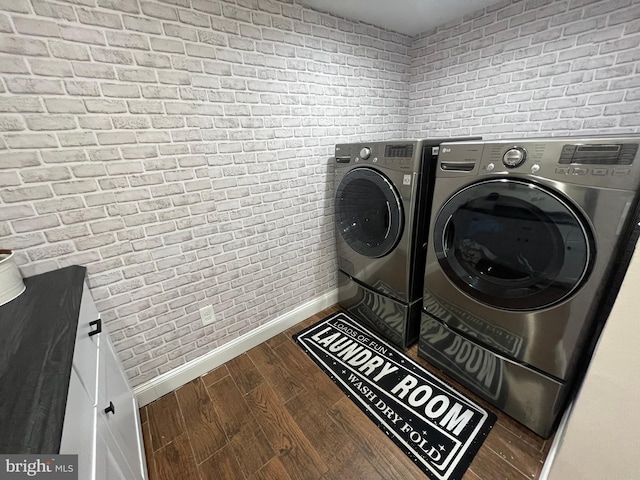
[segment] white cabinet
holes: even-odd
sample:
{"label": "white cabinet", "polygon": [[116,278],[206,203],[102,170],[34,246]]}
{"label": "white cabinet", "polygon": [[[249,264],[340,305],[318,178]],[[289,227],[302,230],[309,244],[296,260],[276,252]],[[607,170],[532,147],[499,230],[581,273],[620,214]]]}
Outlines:
{"label": "white cabinet", "polygon": [[72,368],[68,396],[60,452],[78,454],[78,460],[79,478],[86,479],[93,479],[96,447],[94,435],[89,432],[95,431],[96,417],[95,401],[89,397],[80,380],[76,371]]}
{"label": "white cabinet", "polygon": [[99,384],[98,401],[99,429],[103,434],[103,438],[108,441],[112,436],[116,447],[108,449],[115,454],[115,448],[118,448],[126,463],[121,466],[123,470],[131,471],[131,475],[126,475],[126,478],[146,478],[146,471],[144,463],[144,453],[138,407],[127,380],[110,342],[101,340],[99,366]]}
{"label": "white cabinet", "polygon": [[60,453],[79,454],[79,478],[90,480],[147,480],[147,474],[138,407],[121,365],[114,351],[89,291],[85,283],[82,296],[69,390],[61,443]]}
{"label": "white cabinet", "polygon": [[96,480],[127,479],[132,478],[136,478],[124,461],[119,450],[115,445],[113,439],[105,440],[100,433],[97,438],[97,442],[98,448],[96,466],[97,473],[95,477]]}

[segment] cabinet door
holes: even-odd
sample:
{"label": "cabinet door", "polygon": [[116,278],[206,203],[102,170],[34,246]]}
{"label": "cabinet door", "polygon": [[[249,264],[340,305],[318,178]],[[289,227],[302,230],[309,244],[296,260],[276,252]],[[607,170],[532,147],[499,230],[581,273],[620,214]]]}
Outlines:
{"label": "cabinet door", "polygon": [[60,454],[78,454],[78,479],[95,480],[96,439],[96,411],[94,400],[90,399],[82,385],[76,372],[72,368],[69,389],[60,449]]}
{"label": "cabinet door", "polygon": [[[101,415],[105,425],[134,475],[132,478],[143,479],[147,478],[138,407],[121,365],[105,332],[100,342],[100,370],[98,415]],[[106,408],[110,408],[110,412],[104,413]]]}
{"label": "cabinet door", "polygon": [[126,463],[118,446],[113,438],[107,428],[99,428],[100,434],[97,435],[96,464],[96,473],[95,480],[131,480],[137,478]]}
{"label": "cabinet door", "polygon": [[77,334],[74,352],[73,368],[77,371],[79,379],[95,405],[97,398],[97,385],[98,345],[101,335],[94,333],[101,329],[101,320],[89,290],[85,282],[83,290],[78,321]]}

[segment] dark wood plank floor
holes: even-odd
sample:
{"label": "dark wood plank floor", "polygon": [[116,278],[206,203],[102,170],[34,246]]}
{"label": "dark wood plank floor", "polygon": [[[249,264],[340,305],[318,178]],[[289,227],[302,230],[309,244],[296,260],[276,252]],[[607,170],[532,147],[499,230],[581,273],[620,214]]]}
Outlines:
{"label": "dark wood plank floor", "polygon": [[[142,425],[150,480],[270,479],[274,480],[313,479],[333,480],[350,479],[426,479],[425,475],[365,416],[292,340],[291,335],[339,309],[331,307],[141,409]],[[499,416],[498,420],[465,475],[464,480],[492,479],[522,480],[538,478],[552,440],[542,439],[438,372],[417,356],[417,350],[414,346],[407,354]]]}

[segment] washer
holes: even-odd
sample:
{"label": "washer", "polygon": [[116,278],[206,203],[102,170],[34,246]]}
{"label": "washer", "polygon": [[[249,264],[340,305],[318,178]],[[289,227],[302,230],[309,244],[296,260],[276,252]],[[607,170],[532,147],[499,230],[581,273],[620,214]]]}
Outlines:
{"label": "washer", "polygon": [[637,205],[640,180],[639,137],[534,139],[442,144],[436,174],[425,272],[423,309],[418,354],[544,438],[552,433],[567,402],[573,383],[584,368],[584,353],[597,331],[597,310],[604,297],[613,262],[630,228]]}
{"label": "washer", "polygon": [[444,139],[408,140],[337,145],[335,149],[336,174],[335,189],[335,212],[338,265],[338,290],[339,304],[364,324],[378,332],[400,348],[406,348],[417,340],[419,330],[425,255],[426,225],[423,221],[430,207],[433,173],[439,145]]}

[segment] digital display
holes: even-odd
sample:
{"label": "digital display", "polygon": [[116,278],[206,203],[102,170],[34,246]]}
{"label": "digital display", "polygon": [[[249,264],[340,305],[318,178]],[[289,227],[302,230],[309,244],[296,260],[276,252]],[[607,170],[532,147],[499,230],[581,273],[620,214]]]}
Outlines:
{"label": "digital display", "polygon": [[636,155],[638,148],[638,144],[598,144],[576,145],[566,144],[563,147],[559,162],[561,164],[603,165],[631,165]]}
{"label": "digital display", "polygon": [[576,152],[581,153],[589,154],[610,153],[614,152],[616,153],[620,151],[621,145],[581,145],[577,147]]}
{"label": "digital display", "polygon": [[392,157],[395,158],[403,158],[412,157],[413,155],[414,146],[411,144],[401,144],[397,145],[386,145],[385,150],[385,157],[388,158]]}

